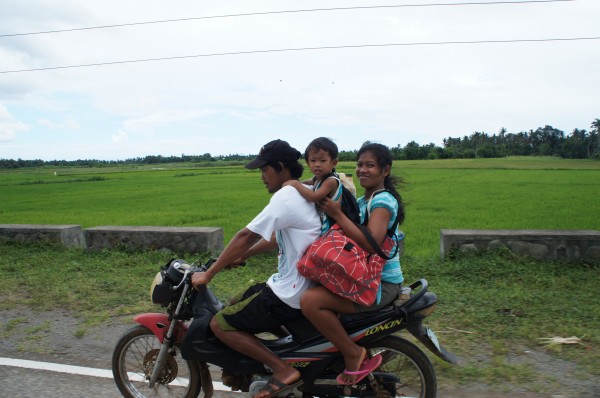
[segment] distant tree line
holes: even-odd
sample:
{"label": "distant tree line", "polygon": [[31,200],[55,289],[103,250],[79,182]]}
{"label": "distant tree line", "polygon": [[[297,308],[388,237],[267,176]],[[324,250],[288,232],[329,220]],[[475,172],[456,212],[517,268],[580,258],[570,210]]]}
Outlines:
{"label": "distant tree line", "polygon": [[233,163],[253,159],[255,155],[237,155],[213,156],[209,153],[202,155],[189,155],[173,156],[151,155],[121,160],[110,160],[80,159],[71,161],[63,160],[56,160],[46,161],[38,159],[34,160],[12,159],[0,159],[0,168],[17,168],[46,166],[91,167],[104,167],[135,164],[139,165],[150,164],[180,163],[185,162],[204,163],[220,161]]}
{"label": "distant tree line", "polygon": [[[592,122],[590,131],[576,129],[569,135],[549,125],[528,132],[508,133],[504,127],[496,134],[490,135],[484,132],[475,132],[469,136],[465,136],[461,138],[444,138],[442,148],[432,144],[420,145],[413,140],[403,147],[399,145],[390,149],[395,160],[453,159],[458,158],[496,158],[510,156],[552,156],[575,159],[600,159],[600,118]],[[339,160],[356,160],[356,151],[342,151],[339,156]]]}
{"label": "distant tree line", "polygon": [[528,132],[508,133],[504,127],[496,134],[490,135],[483,132],[475,132],[469,136],[465,136],[461,138],[444,138],[443,143],[443,149],[432,144],[421,146],[414,141],[409,143],[403,148],[397,147],[391,149],[397,159],[433,159],[456,158],[494,158],[510,156],[552,156],[576,159],[600,159],[600,118],[592,122],[590,131],[574,129],[570,135],[549,125]]}
{"label": "distant tree line", "polygon": [[[503,128],[497,133],[490,135],[484,132],[477,132],[461,138],[444,138],[442,148],[434,144],[420,145],[413,140],[403,147],[398,145],[390,149],[395,160],[415,160],[469,158],[490,158],[512,156],[552,156],[576,159],[600,159],[600,119],[595,119],[592,123],[589,131],[574,129],[568,136],[562,131],[548,125],[527,132],[509,133]],[[189,155],[173,156],[151,155],[121,160],[100,160],[80,159],[72,161],[60,160],[45,161],[38,159],[34,160],[12,159],[0,159],[0,168],[4,169],[47,166],[66,166],[103,167],[130,164],[156,164],[190,162],[194,163],[223,162],[242,162],[251,159],[256,155],[230,155],[212,156],[209,152],[202,155]],[[338,158],[342,161],[356,161],[358,149],[351,151],[340,151]]]}

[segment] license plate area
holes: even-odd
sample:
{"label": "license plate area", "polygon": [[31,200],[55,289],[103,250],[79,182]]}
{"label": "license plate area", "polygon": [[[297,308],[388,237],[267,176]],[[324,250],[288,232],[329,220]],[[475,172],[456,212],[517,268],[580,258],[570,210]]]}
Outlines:
{"label": "license plate area", "polygon": [[428,327],[426,327],[426,335],[427,337],[433,344],[437,349],[440,353],[441,351],[440,344],[437,337],[433,331]]}

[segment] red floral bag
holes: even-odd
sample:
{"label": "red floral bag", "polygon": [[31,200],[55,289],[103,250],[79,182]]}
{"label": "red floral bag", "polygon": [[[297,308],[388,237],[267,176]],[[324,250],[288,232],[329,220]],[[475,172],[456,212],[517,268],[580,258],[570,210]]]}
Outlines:
{"label": "red floral bag", "polygon": [[370,306],[375,302],[381,279],[382,270],[386,260],[392,258],[396,253],[389,255],[395,244],[394,240],[387,234],[382,246],[377,245],[373,238],[365,227],[361,225],[361,229],[367,238],[378,253],[372,254],[363,249],[344,233],[339,224],[334,224],[329,230],[308,247],[305,253],[296,266],[300,274],[307,278],[318,282],[336,294],[364,306]]}

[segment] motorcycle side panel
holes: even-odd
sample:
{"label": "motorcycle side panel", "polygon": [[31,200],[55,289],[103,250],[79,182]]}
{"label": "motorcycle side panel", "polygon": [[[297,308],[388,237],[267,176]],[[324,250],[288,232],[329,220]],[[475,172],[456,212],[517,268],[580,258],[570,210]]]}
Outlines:
{"label": "motorcycle side panel", "polygon": [[202,361],[216,365],[235,373],[249,374],[252,373],[264,373],[265,371],[263,364],[233,350],[225,345],[216,338],[210,329],[210,321],[214,315],[208,311],[203,311],[196,315],[190,325],[181,347],[182,357],[187,360]]}

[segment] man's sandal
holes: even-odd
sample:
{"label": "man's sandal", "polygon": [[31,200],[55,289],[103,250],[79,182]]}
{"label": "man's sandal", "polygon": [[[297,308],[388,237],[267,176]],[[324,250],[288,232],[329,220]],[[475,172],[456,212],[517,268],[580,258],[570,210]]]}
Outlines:
{"label": "man's sandal", "polygon": [[[275,377],[271,376],[268,380],[266,384],[263,388],[259,390],[259,393],[265,391],[270,394],[262,397],[263,398],[268,398],[273,397],[281,393],[289,390],[293,388],[301,386],[303,384],[303,380],[299,380],[290,384],[286,384],[275,378]],[[273,386],[277,386],[276,390]],[[257,396],[255,395],[253,398]]]}
{"label": "man's sandal", "polygon": [[[336,380],[338,384],[343,385],[353,385],[358,383],[361,381],[381,365],[382,361],[382,356],[379,354],[369,359],[365,359],[362,363],[358,371],[352,371],[344,370],[344,372],[337,376]],[[348,381],[343,375],[356,376],[356,378],[352,381]]]}

